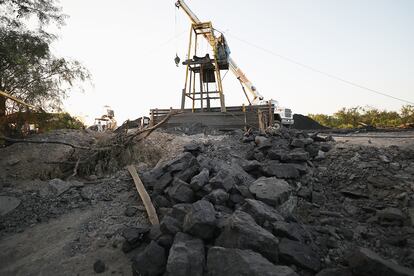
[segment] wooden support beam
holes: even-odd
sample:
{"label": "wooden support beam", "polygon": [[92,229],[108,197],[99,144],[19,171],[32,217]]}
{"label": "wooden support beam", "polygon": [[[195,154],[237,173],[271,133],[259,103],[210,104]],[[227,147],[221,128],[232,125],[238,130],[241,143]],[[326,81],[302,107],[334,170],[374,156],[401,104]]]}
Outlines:
{"label": "wooden support beam", "polygon": [[147,212],[148,216],[149,219],[152,225],[157,225],[159,224],[159,220],[155,209],[151,201],[151,199],[146,190],[134,166],[130,165],[127,168],[131,175],[135,184],[137,190],[143,202]]}

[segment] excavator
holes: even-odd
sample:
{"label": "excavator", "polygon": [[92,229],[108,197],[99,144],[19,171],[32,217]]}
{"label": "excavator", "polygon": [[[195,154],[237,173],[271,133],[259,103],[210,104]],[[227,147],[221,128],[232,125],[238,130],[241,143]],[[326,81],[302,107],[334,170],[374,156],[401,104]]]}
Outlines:
{"label": "excavator", "polygon": [[[229,68],[239,81],[246,97],[250,105],[272,105],[274,108],[274,113],[273,128],[280,128],[281,126],[290,127],[294,122],[291,109],[280,107],[278,101],[271,99],[266,101],[264,98],[236,63],[230,56],[230,51],[223,33],[217,36],[212,32],[207,32],[203,35],[213,49],[217,49],[217,56],[221,58],[226,58]],[[178,0],[175,4],[176,7],[183,10],[189,18],[193,24],[199,25],[203,23],[195,14],[183,0]],[[252,95],[249,97],[246,90]]]}

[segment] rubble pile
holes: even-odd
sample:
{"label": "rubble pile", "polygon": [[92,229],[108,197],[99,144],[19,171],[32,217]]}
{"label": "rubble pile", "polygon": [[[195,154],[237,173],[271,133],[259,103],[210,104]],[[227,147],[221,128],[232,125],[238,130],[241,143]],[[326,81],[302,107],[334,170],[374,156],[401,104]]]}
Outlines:
{"label": "rubble pile", "polygon": [[[371,244],[353,240],[352,224],[338,207],[345,199],[357,197],[367,199],[362,192],[357,192],[343,182],[344,190],[332,187],[334,180],[327,175],[329,163],[336,164],[328,152],[333,148],[330,137],[324,138],[299,131],[283,129],[268,137],[257,134],[246,136],[238,134],[218,144],[204,143],[187,145],[182,153],[172,160],[161,163],[151,170],[141,173],[141,177],[151,196],[160,217],[160,224],[149,227],[130,227],[124,230],[125,242],[123,246],[124,253],[139,247],[132,257],[132,268],[135,275],[331,275],[368,275],[366,266],[374,268],[378,275],[413,275],[413,271],[381,257],[371,249]],[[347,211],[377,213],[379,227],[398,227],[403,230],[407,222],[405,212],[383,202],[383,207],[372,204],[350,205]],[[372,233],[361,228],[358,233],[370,237]],[[344,200],[335,202],[334,194],[342,196]],[[351,176],[337,168],[337,175]],[[342,229],[335,222],[349,224]],[[413,230],[411,226],[404,230],[407,234]],[[350,257],[344,256],[353,252]],[[362,222],[354,219],[357,224]]]}
{"label": "rubble pile", "polygon": [[[298,191],[299,201],[295,213],[298,218],[319,233],[315,241],[327,264],[334,263],[346,263],[345,255],[356,246],[370,248],[385,258],[394,260],[405,266],[414,267],[414,199],[413,195],[414,187],[414,151],[410,149],[404,149],[396,147],[381,148],[361,146],[350,147],[338,145],[322,161],[318,162],[312,181]],[[365,253],[363,249],[357,256]],[[373,273],[371,275],[383,275]]]}

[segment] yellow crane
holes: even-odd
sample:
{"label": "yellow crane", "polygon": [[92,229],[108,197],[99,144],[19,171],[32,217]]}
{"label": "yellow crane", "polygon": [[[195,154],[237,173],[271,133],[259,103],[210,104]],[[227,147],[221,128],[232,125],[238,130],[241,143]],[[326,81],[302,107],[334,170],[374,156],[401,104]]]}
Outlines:
{"label": "yellow crane", "polygon": [[[278,101],[271,99],[266,101],[253,84],[237,64],[230,56],[230,52],[223,34],[216,36],[211,22],[202,22],[189,7],[184,0],[177,0],[175,6],[182,9],[190,19],[192,23],[192,31],[196,32],[195,45],[197,45],[197,35],[200,34],[206,39],[213,50],[214,58],[216,79],[218,86],[218,91],[213,91],[219,93],[219,97],[221,104],[221,111],[225,113],[226,109],[224,102],[224,98],[220,74],[221,65],[217,62],[220,60],[220,49],[224,49],[226,55],[226,62],[229,68],[242,85],[243,91],[250,105],[270,105],[274,106],[275,127],[279,127],[282,125],[289,126],[294,124],[292,110],[280,107]],[[201,109],[203,109],[203,93],[206,93],[202,90],[197,94],[201,94],[201,98],[196,98],[195,90],[191,91],[191,84],[194,88],[195,77],[192,82],[192,80],[189,74],[191,62],[187,64],[186,82],[183,92],[182,109],[184,109],[184,105],[185,97],[190,97],[193,101],[193,111],[195,99],[201,99]],[[188,58],[190,59],[192,40],[191,31],[190,36],[190,42],[188,54]],[[246,90],[251,94],[251,98],[248,97]],[[204,75],[200,72],[200,79]],[[188,90],[188,82],[190,86]],[[193,71],[197,73],[194,68]]]}

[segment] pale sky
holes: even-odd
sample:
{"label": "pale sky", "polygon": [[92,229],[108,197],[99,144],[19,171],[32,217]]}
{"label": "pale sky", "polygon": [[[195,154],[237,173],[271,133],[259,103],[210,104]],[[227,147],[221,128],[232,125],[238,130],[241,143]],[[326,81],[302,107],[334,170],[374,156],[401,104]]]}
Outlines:
{"label": "pale sky", "polygon": [[[202,21],[212,21],[215,28],[225,32],[231,51],[231,55],[265,98],[278,100],[282,106],[291,108],[294,113],[332,113],[343,107],[368,106],[397,111],[404,103],[357,88],[304,68],[268,53],[239,40],[243,39],[268,50],[343,79],[414,102],[414,0],[234,0],[187,0],[186,2]],[[70,16],[66,25],[59,32],[60,38],[53,48],[57,55],[74,58],[82,62],[93,75],[93,86],[86,85],[84,94],[75,88],[65,103],[65,107],[71,114],[89,116],[86,123],[92,123],[94,118],[102,114],[105,105],[109,105],[114,109],[119,125],[128,118],[133,119],[148,114],[151,108],[179,108],[185,75],[185,66],[175,67],[174,59],[176,52],[183,61],[187,52],[190,21],[182,10],[175,11],[174,0],[60,0],[64,12]],[[230,71],[223,82],[227,105],[242,105],[246,100],[238,82]],[[202,49],[207,49],[207,44],[201,44]]]}

